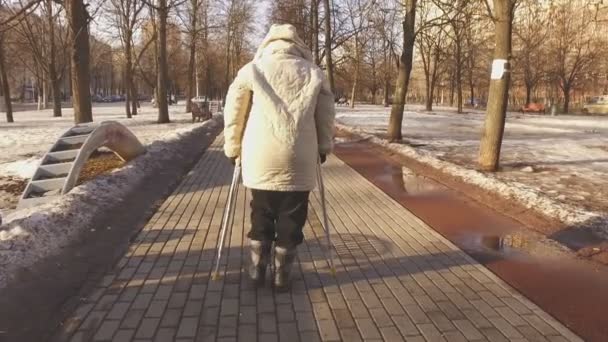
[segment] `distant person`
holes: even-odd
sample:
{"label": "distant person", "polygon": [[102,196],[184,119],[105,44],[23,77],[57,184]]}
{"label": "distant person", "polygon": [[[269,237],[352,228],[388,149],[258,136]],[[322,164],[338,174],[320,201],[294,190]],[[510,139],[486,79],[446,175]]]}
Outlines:
{"label": "distant person", "polygon": [[292,25],[273,25],[261,44],[253,60],[242,68],[229,88],[224,112],[225,126],[225,153],[234,163],[238,158],[242,165],[243,184],[252,192],[251,210],[251,229],[247,235],[250,239],[252,261],[249,271],[251,278],[260,285],[263,284],[270,257],[272,243],[275,242],[274,275],[274,286],[279,290],[287,290],[290,270],[296,254],[296,247],[303,242],[303,229],[307,216],[309,194],[316,186],[316,165],[318,160],[324,162],[332,147],[335,111],[334,98],[325,74],[314,62],[311,53]]}

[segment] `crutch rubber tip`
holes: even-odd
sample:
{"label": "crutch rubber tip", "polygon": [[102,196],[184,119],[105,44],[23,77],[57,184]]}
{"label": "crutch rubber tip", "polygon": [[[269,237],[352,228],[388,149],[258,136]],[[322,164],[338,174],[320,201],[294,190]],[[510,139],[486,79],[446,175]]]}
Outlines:
{"label": "crutch rubber tip", "polygon": [[214,272],[212,275],[211,279],[214,281],[217,281],[221,279],[221,277],[219,273],[218,272]]}

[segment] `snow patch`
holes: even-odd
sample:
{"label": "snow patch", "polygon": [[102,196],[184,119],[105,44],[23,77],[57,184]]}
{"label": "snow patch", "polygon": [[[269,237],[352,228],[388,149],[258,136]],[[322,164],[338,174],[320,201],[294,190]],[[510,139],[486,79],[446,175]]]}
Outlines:
{"label": "snow patch", "polygon": [[156,140],[146,146],[147,152],[121,168],[75,188],[67,194],[52,202],[36,207],[16,211],[4,218],[4,223],[0,228],[0,288],[4,287],[18,269],[30,266],[37,261],[56,253],[91,225],[93,218],[101,212],[110,210],[118,198],[124,198],[128,193],[135,191],[146,175],[161,172],[165,166],[185,159],[187,155],[185,148],[189,140],[217,130],[222,124],[222,116],[215,116],[212,120],[199,124],[193,124],[186,128],[177,129],[158,136]]}
{"label": "snow patch", "polygon": [[35,157],[31,157],[31,158],[19,160],[11,162],[0,164],[0,175],[5,176],[16,176],[24,179],[28,179],[32,177],[36,169],[40,163],[40,159]]}

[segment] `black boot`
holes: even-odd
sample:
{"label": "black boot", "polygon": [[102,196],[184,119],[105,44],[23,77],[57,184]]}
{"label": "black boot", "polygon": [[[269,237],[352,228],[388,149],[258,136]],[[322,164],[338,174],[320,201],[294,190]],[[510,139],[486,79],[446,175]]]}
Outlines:
{"label": "black boot", "polygon": [[263,286],[265,280],[266,270],[269,263],[271,248],[271,243],[268,241],[250,240],[251,258],[251,264],[248,271],[251,278],[258,286]]}
{"label": "black boot", "polygon": [[295,247],[291,249],[288,249],[281,247],[276,246],[275,249],[274,262],[275,268],[274,281],[274,285],[277,290],[281,292],[289,290],[289,277],[292,265],[296,256],[297,251]]}

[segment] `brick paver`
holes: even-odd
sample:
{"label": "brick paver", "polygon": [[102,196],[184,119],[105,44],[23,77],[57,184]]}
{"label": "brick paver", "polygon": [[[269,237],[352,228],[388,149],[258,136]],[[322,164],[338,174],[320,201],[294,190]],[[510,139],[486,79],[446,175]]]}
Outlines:
{"label": "brick paver", "polygon": [[222,154],[220,137],[149,221],[112,271],[108,273],[74,313],[58,336],[68,336],[69,341],[286,341],[470,341],[530,340],[581,341],[575,335],[394,201],[338,159],[332,157],[323,168],[327,190],[328,209],[333,229],[336,271],[333,275],[324,256],[325,241],[320,219],[319,194],[312,195],[309,217],[305,230],[306,242],[299,247],[298,261],[294,268],[292,292],[284,294],[275,293],[268,287],[258,289],[251,285],[243,271],[248,255],[245,235],[249,225],[249,194],[243,187],[239,189],[235,222],[228,232],[222,268],[223,277],[219,282],[210,279],[232,168]]}

